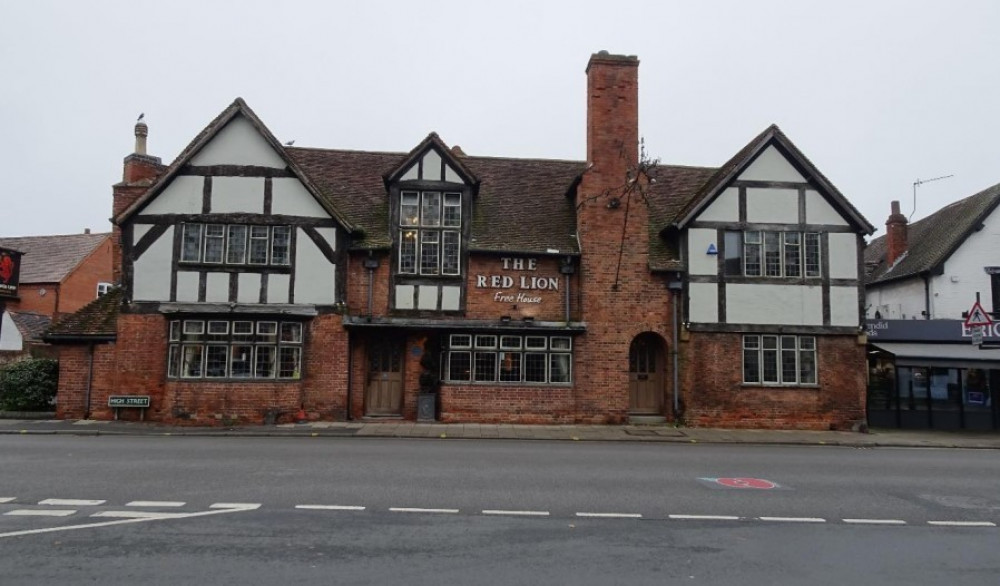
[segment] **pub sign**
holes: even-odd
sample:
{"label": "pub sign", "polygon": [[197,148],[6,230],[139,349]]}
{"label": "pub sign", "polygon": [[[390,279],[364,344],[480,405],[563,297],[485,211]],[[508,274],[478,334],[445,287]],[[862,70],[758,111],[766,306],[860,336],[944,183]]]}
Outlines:
{"label": "pub sign", "polygon": [[0,248],[0,296],[7,297],[16,297],[18,292],[19,275],[21,260],[21,253],[10,249]]}

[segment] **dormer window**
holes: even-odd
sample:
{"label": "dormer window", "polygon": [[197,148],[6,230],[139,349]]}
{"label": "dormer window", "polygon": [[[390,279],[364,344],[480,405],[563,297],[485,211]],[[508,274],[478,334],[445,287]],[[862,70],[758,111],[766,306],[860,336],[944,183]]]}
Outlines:
{"label": "dormer window", "polygon": [[462,194],[458,192],[424,191],[402,191],[400,195],[400,217],[399,273],[404,274],[432,276],[436,275],[455,276],[460,275],[460,251],[462,216]]}

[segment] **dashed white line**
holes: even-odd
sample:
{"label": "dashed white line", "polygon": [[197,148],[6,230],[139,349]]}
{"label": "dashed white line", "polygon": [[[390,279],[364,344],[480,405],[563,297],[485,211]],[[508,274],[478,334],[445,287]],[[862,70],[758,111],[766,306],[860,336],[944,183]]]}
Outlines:
{"label": "dashed white line", "polygon": [[5,515],[16,516],[40,516],[63,517],[72,515],[76,513],[76,510],[54,509],[19,509],[7,512]]}
{"label": "dashed white line", "polygon": [[259,503],[214,503],[209,506],[210,509],[233,509],[248,510],[259,509],[262,505]]}
{"label": "dashed white line", "polygon": [[735,521],[740,520],[740,517],[736,516],[710,515],[694,515],[672,514],[667,517],[673,520],[712,520]]}
{"label": "dashed white line", "polygon": [[455,514],[459,513],[459,509],[422,508],[414,508],[390,507],[388,511],[393,512],[418,513],[432,513]]}
{"label": "dashed white line", "polygon": [[551,514],[547,511],[517,510],[482,510],[482,514],[487,515],[499,515],[522,516],[548,516]]}
{"label": "dashed white line", "polygon": [[127,518],[136,519],[166,519],[183,517],[185,513],[166,513],[160,512],[138,511],[133,510],[131,511],[102,511],[89,516],[94,517]]}
{"label": "dashed white line", "polygon": [[577,512],[576,517],[599,518],[630,518],[637,519],[642,518],[642,515],[637,513],[609,513],[587,512]]}
{"label": "dashed white line", "polygon": [[348,511],[362,511],[366,510],[366,506],[340,505],[296,505],[295,509],[316,510],[325,510]]}
{"label": "dashed white line", "polygon": [[952,521],[928,521],[928,525],[939,526],[964,527],[996,527],[996,524],[992,522],[974,522]]}
{"label": "dashed white line", "polygon": [[13,502],[17,498],[15,497],[0,497],[0,504],[5,503]]}
{"label": "dashed white line", "polygon": [[133,507],[182,507],[187,503],[179,501],[131,501],[124,506]]}
{"label": "dashed white line", "polygon": [[71,499],[65,499],[52,498],[39,501],[38,505],[63,506],[95,506],[103,504],[107,501],[103,500]]}
{"label": "dashed white line", "polygon": [[846,518],[841,521],[850,524],[859,524],[882,525],[906,525],[906,521],[895,519],[852,519]]}
{"label": "dashed white line", "polygon": [[761,521],[774,522],[803,523],[824,523],[827,521],[822,518],[798,517],[758,517]]}

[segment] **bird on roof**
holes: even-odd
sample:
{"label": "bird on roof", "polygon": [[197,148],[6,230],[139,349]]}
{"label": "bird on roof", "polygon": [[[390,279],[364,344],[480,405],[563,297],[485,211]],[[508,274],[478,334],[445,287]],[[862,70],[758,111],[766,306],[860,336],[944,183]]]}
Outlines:
{"label": "bird on roof", "polygon": [[285,144],[285,146],[293,146],[295,142],[294,138],[293,140],[287,141]]}
{"label": "bird on roof", "polygon": [[141,122],[144,118],[144,113],[140,113],[137,119],[137,122]]}

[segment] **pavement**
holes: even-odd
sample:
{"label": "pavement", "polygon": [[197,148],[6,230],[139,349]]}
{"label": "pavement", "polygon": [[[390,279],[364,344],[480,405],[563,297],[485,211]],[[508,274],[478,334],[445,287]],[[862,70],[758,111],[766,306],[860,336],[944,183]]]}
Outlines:
{"label": "pavement", "polygon": [[865,433],[846,431],[753,430],[676,427],[665,425],[538,425],[445,423],[418,423],[410,421],[390,420],[339,422],[318,422],[226,427],[222,426],[210,427],[177,426],[155,423],[97,420],[61,420],[45,418],[0,418],[0,435],[156,436],[245,437],[362,437],[444,439],[479,439],[652,442],[698,444],[819,445],[863,448],[888,447],[1000,449],[1000,432],[876,429]]}

